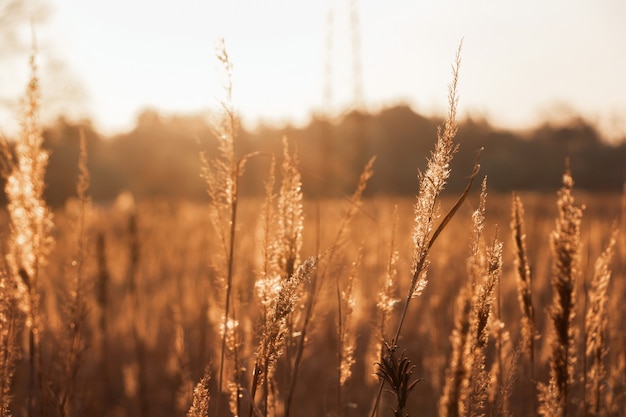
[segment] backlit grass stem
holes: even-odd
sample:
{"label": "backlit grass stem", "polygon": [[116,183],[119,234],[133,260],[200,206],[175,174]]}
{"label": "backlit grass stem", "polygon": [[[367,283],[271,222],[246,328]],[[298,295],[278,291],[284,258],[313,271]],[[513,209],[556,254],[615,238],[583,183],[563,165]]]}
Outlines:
{"label": "backlit grass stem", "polygon": [[539,411],[542,415],[564,417],[568,414],[571,386],[574,380],[574,365],[576,361],[576,329],[574,323],[576,304],[575,283],[580,274],[581,250],[581,228],[582,209],[575,206],[572,192],[574,183],[568,166],[563,176],[563,185],[558,194],[559,198],[557,203],[558,211],[556,226],[550,237],[553,260],[552,274],[551,279],[553,291],[553,300],[550,312],[553,331],[551,338],[550,377],[548,385],[540,385],[540,406]]}
{"label": "backlit grass stem", "polygon": [[41,286],[40,279],[41,271],[53,244],[51,232],[53,227],[52,216],[43,198],[44,178],[49,156],[43,148],[43,136],[39,121],[40,101],[39,81],[37,71],[36,55],[34,52],[30,59],[31,74],[24,102],[24,112],[21,122],[21,132],[15,147],[16,160],[8,161],[10,172],[5,185],[10,223],[9,251],[7,255],[7,262],[10,274],[17,289],[16,300],[26,315],[26,325],[28,332],[29,387],[28,416],[33,417],[41,413],[43,393],[41,359],[41,343],[42,325],[40,309]]}

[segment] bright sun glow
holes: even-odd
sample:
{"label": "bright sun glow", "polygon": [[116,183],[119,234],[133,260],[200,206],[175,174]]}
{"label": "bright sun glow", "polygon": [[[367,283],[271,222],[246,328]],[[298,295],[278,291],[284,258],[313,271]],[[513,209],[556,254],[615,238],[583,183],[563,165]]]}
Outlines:
{"label": "bright sun glow", "polygon": [[[327,111],[326,87],[331,80],[331,111],[345,109],[353,100],[353,53],[349,0],[305,1],[284,2],[279,0],[218,2],[198,0],[111,0],[104,3],[78,0],[53,0],[46,19],[36,28],[42,59],[43,94],[54,104],[53,108],[75,116],[91,118],[102,132],[111,133],[131,128],[138,113],[147,106],[166,112],[204,112],[215,106],[220,84],[213,48],[217,39],[224,37],[234,64],[234,100],[245,121],[305,122],[312,111]],[[360,0],[358,4],[360,58],[365,104],[371,110],[404,100],[425,114],[440,113],[445,109],[445,86],[449,80],[450,64],[460,40],[464,39],[460,87],[462,98],[459,114],[486,117],[496,125],[519,128],[551,118],[580,113],[599,124],[608,135],[625,134],[626,93],[620,82],[626,72],[626,48],[625,3],[614,0],[582,4],[563,1],[506,3],[493,0],[428,2]],[[22,91],[19,65],[15,63],[10,85],[2,76],[3,102],[17,99]],[[3,133],[11,130],[8,106],[2,108]],[[333,33],[331,45],[326,41],[329,33]],[[332,65],[328,72],[328,56]]]}

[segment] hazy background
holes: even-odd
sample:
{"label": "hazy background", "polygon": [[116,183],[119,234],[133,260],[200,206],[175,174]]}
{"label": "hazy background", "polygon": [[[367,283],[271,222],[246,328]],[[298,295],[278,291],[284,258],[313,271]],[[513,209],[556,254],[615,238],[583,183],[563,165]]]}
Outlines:
{"label": "hazy background", "polygon": [[[397,106],[372,114],[352,112],[337,120],[315,119],[305,127],[265,128],[240,132],[236,153],[240,155],[259,150],[281,155],[281,139],[285,134],[299,150],[304,192],[309,197],[341,197],[350,195],[367,160],[375,154],[374,176],[369,183],[366,195],[400,195],[413,196],[417,193],[417,169],[424,169],[436,138],[437,127],[441,120],[417,114],[408,106]],[[483,120],[468,119],[461,124],[458,136],[460,149],[452,164],[453,175],[447,187],[448,191],[460,191],[465,186],[479,148],[485,147],[481,157],[482,174],[487,174],[490,192],[502,192],[534,190],[552,193],[560,187],[566,159],[570,162],[577,189],[600,192],[621,192],[625,179],[626,140],[618,146],[605,143],[595,128],[583,119],[572,120],[565,125],[545,124],[522,134],[512,131],[495,128]],[[111,201],[123,191],[130,191],[138,198],[206,199],[205,185],[199,174],[201,170],[199,152],[204,150],[216,156],[216,142],[209,121],[203,116],[164,116],[152,111],[146,111],[140,115],[134,128],[128,132],[105,138],[89,125],[82,125],[89,141],[89,167],[92,179],[91,193],[96,200]],[[46,146],[52,153],[47,175],[47,195],[49,202],[58,205],[74,194],[77,170],[79,125],[60,120],[45,131]],[[263,193],[269,167],[268,158],[256,158],[247,162],[245,174],[241,179],[243,194],[248,195]]]}
{"label": "hazy background", "polygon": [[114,0],[104,2],[77,0],[0,0],[0,133],[11,138],[18,132],[19,102],[28,78],[28,58],[34,38],[39,55],[47,145],[52,150],[49,195],[59,202],[72,192],[78,123],[88,126],[95,196],[110,198],[126,188],[145,196],[170,195],[201,198],[204,190],[198,176],[198,151],[212,146],[209,116],[214,111],[223,81],[213,52],[217,38],[224,38],[234,66],[234,102],[244,124],[240,153],[256,149],[276,150],[284,132],[301,148],[306,190],[315,195],[339,194],[352,187],[364,162],[373,155],[378,155],[373,191],[414,194],[415,176],[432,147],[439,117],[445,112],[451,62],[463,38],[459,114],[464,123],[460,131],[459,176],[468,171],[477,148],[484,145],[483,166],[492,176],[491,185],[497,189],[550,189],[558,185],[566,157],[570,157],[577,185],[588,190],[619,190],[624,182],[624,140],[626,136],[626,25],[626,3],[616,0],[592,2],[534,1],[515,3],[482,0],[429,2],[360,0],[290,1]]}
{"label": "hazy background", "polygon": [[[56,109],[91,118],[106,134],[131,129],[137,114],[146,106],[169,112],[203,111],[214,106],[214,97],[220,82],[212,52],[217,38],[224,37],[235,65],[235,100],[245,120],[250,123],[260,120],[305,122],[311,110],[341,110],[352,103],[353,95],[351,2],[357,10],[363,94],[367,107],[376,108],[403,100],[423,113],[434,114],[444,111],[450,64],[460,40],[464,38],[460,113],[485,116],[497,125],[517,128],[545,120],[562,111],[580,113],[600,123],[605,133],[622,134],[626,131],[626,85],[622,77],[626,70],[626,3],[619,0],[572,2],[563,0],[514,2],[445,0],[436,2],[397,0],[383,2],[372,0],[219,1],[193,0],[112,0],[105,2],[77,0],[0,0],[2,21],[1,94],[4,101],[18,98],[27,77],[27,54],[31,45],[30,18],[35,21],[46,95],[63,95],[67,103]],[[328,56],[332,56],[332,103],[327,103],[325,98]],[[7,27],[20,26],[13,29],[13,42],[22,47],[11,56],[6,46]],[[12,118],[4,114],[3,127]]]}

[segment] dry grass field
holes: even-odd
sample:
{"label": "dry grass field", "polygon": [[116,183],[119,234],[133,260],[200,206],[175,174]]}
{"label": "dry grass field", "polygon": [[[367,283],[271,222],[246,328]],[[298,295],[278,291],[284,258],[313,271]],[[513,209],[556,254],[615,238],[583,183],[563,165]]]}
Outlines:
{"label": "dry grass field", "polygon": [[[624,195],[579,194],[564,162],[563,188],[550,194],[492,195],[478,168],[473,173],[449,171],[455,150],[458,57],[450,90],[450,108],[424,172],[416,175],[416,198],[363,198],[368,179],[377,172],[374,159],[365,167],[353,194],[343,199],[309,201],[303,197],[296,151],[286,138],[283,155],[234,155],[237,121],[229,99],[217,129],[221,141],[218,155],[202,155],[210,203],[135,200],[126,194],[109,206],[90,202],[86,152],[81,153],[77,198],[54,213],[41,198],[46,160],[37,123],[38,89],[36,75],[29,86],[22,136],[14,148],[5,147],[8,206],[2,215],[2,259],[0,273],[0,388],[2,415],[33,416],[477,416],[482,415],[623,416],[626,405],[626,247]],[[237,185],[247,159],[266,158],[268,169],[265,198],[239,199]],[[468,189],[460,197],[442,193],[449,174],[468,178]],[[223,50],[218,57],[229,72],[229,58]]]}

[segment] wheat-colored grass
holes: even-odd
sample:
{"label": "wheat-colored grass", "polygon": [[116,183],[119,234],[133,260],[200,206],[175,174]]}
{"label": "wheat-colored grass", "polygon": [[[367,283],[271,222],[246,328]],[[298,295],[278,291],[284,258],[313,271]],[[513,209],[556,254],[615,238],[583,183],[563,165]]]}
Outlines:
{"label": "wheat-colored grass", "polygon": [[32,416],[41,414],[43,398],[46,393],[42,384],[41,339],[44,324],[41,315],[41,274],[54,241],[51,232],[53,226],[52,215],[43,198],[45,172],[49,156],[43,148],[43,136],[39,118],[40,108],[40,91],[35,51],[30,60],[31,75],[24,99],[24,112],[21,121],[21,132],[15,147],[15,160],[11,159],[7,162],[10,168],[6,182],[5,189],[9,202],[7,208],[10,216],[11,230],[6,258],[9,270],[10,286],[16,289],[15,299],[26,316],[25,324],[28,329],[28,347],[27,354],[29,359],[28,398],[28,415]]}
{"label": "wheat-colored grass", "polygon": [[210,368],[207,367],[201,380],[196,385],[193,392],[193,402],[186,415],[188,417],[209,417],[209,407],[210,395],[209,390],[210,372]]}
{"label": "wheat-colored grass", "polygon": [[[185,202],[138,202],[129,211],[89,204],[86,140],[80,139],[78,202],[55,213],[55,229],[42,195],[46,158],[35,114],[38,108],[36,75],[27,92],[32,107],[23,115],[25,133],[20,140],[3,148],[9,202],[6,219],[0,211],[3,259],[0,263],[0,404],[2,415],[57,416],[99,415],[132,416],[346,416],[523,416],[536,414],[532,401],[538,401],[543,415],[620,415],[626,401],[623,293],[623,230],[610,231],[603,213],[620,202],[614,197],[582,195],[588,206],[583,229],[581,210],[574,204],[572,179],[568,170],[558,197],[555,231],[553,195],[516,194],[509,212],[510,197],[490,193],[487,211],[487,184],[484,180],[475,212],[462,203],[475,199],[470,189],[479,167],[471,173],[466,190],[456,200],[443,194],[455,150],[457,90],[459,59],[457,55],[449,97],[450,108],[424,172],[418,176],[418,199],[368,197],[364,190],[374,173],[373,158],[366,164],[352,197],[329,201],[308,201],[298,166],[297,143],[284,138],[282,154],[268,157],[265,198],[239,196],[237,186],[245,164],[261,152],[236,157],[238,120],[231,99],[225,100],[216,126],[218,154],[203,156],[210,207]],[[583,306],[575,291],[585,270],[579,246],[585,241],[589,260],[598,255]],[[232,93],[230,58],[222,44],[217,56],[226,74],[226,96]],[[505,223],[509,227],[490,236],[494,225]],[[536,380],[545,382],[541,390],[530,389]],[[53,232],[58,245],[46,247]],[[521,364],[530,366],[530,377]]]}
{"label": "wheat-colored grass", "polygon": [[532,297],[532,272],[529,264],[526,243],[524,211],[524,207],[521,199],[518,194],[514,194],[512,208],[513,206],[511,225],[515,250],[515,263],[517,274],[518,299],[522,316],[521,319],[521,329],[523,350],[529,361],[531,379],[533,378],[534,360],[535,322],[535,315]]}
{"label": "wheat-colored grass", "polygon": [[563,185],[559,193],[556,227],[550,237],[553,260],[552,276],[553,300],[550,312],[552,324],[550,366],[549,383],[540,385],[540,402],[539,412],[546,416],[567,416],[570,403],[571,387],[574,381],[574,366],[576,362],[576,343],[577,329],[574,322],[576,311],[576,281],[580,276],[581,248],[581,232],[582,208],[575,206],[573,194],[573,180],[568,167],[563,176]]}
{"label": "wheat-colored grass", "polygon": [[607,333],[608,329],[608,312],[607,308],[608,298],[608,290],[611,277],[610,264],[613,256],[617,233],[615,226],[606,247],[595,263],[594,273],[589,290],[589,301],[585,319],[585,367],[584,371],[585,379],[585,403],[586,411],[589,415],[598,416],[602,415],[612,408],[612,399],[609,392],[608,399],[605,383],[607,376],[606,365],[605,361],[608,353]]}

